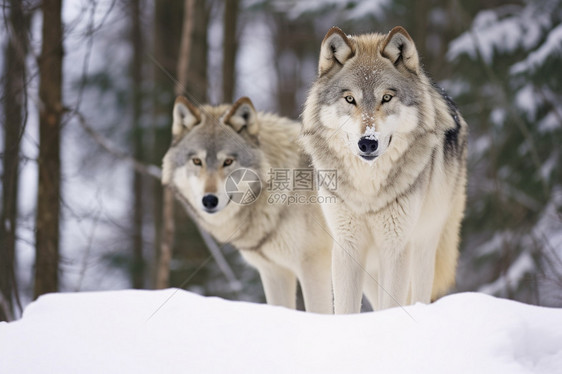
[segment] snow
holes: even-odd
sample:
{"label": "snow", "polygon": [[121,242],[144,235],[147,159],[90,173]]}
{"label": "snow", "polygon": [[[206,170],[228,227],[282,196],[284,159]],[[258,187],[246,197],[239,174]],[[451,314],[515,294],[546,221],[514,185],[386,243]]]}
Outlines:
{"label": "snow", "polygon": [[[522,9],[515,6],[501,7],[497,10],[488,10],[480,11],[475,18],[471,28],[456,39],[451,42],[447,56],[449,60],[454,60],[463,54],[469,55],[472,59],[476,59],[476,49],[481,54],[482,58],[488,65],[493,64],[494,52],[510,53],[521,47],[528,50],[537,44],[542,34],[541,30],[551,24],[547,13],[538,12],[535,4],[531,3]],[[506,13],[510,15],[503,18],[501,13]]]}
{"label": "snow", "polygon": [[346,18],[349,20],[353,20],[360,19],[367,16],[373,16],[374,18],[381,19],[384,13],[384,8],[390,4],[388,0],[372,0],[360,2],[353,8],[349,12]]}
{"label": "snow", "polygon": [[375,129],[374,125],[372,126],[367,126],[364,135],[365,138],[372,140],[378,140],[380,135],[380,132],[376,132]]}
{"label": "snow", "polygon": [[327,9],[332,9],[332,11],[340,13],[347,20],[355,20],[364,18],[370,16],[377,18],[381,18],[384,13],[384,7],[389,5],[389,0],[373,0],[361,2],[346,0],[316,0],[298,1],[290,0],[288,1],[282,1],[274,2],[274,7],[279,11],[287,12],[290,19],[295,19],[307,14],[319,13]]}
{"label": "snow", "polygon": [[523,252],[510,266],[506,274],[502,275],[492,283],[480,287],[479,291],[488,294],[500,294],[504,293],[508,290],[516,290],[526,274],[532,273],[535,269],[534,261],[528,252]]}
{"label": "snow", "polygon": [[549,112],[544,118],[539,121],[538,126],[538,132],[543,134],[553,132],[559,129],[562,125],[556,112]]}
{"label": "snow", "polygon": [[469,144],[469,149],[471,150],[471,154],[475,157],[479,157],[489,150],[491,145],[491,141],[489,136],[481,136]]}
{"label": "snow", "polygon": [[476,249],[475,254],[476,257],[482,257],[491,255],[498,252],[498,248],[502,247],[504,242],[512,240],[512,236],[510,232],[502,232],[498,231],[486,242],[482,244]]}
{"label": "snow", "polygon": [[562,55],[562,25],[558,25],[549,33],[545,43],[540,46],[537,50],[533,52],[525,59],[514,65],[510,70],[510,74],[518,74],[527,71],[533,71],[542,65],[543,65],[547,58],[553,56]]}
{"label": "snow", "polygon": [[555,171],[558,164],[559,155],[558,151],[553,151],[549,157],[543,163],[540,168],[540,174],[542,178],[546,181],[550,180],[551,175]]}
{"label": "snow", "polygon": [[316,13],[328,7],[336,7],[336,9],[341,10],[347,6],[348,2],[347,0],[308,0],[310,1],[287,2],[275,3],[282,10],[289,10],[285,8],[290,8],[289,16],[294,19],[299,17],[306,13]]}
{"label": "snow", "polygon": [[537,108],[539,103],[535,91],[533,84],[527,84],[519,90],[516,94],[515,99],[515,104],[519,109],[527,114],[530,120],[534,120],[536,116]]}
{"label": "snow", "polygon": [[490,119],[494,124],[498,125],[502,125],[504,122],[506,118],[506,110],[502,108],[495,108],[491,111],[490,115]]}
{"label": "snow", "polygon": [[469,293],[450,295],[430,305],[419,304],[377,312],[340,316],[317,315],[270,306],[203,297],[178,289],[157,291],[119,291],[46,295],[27,307],[20,321],[0,324],[0,373],[31,373],[42,372],[65,373],[341,373],[550,373],[559,372],[562,364],[562,310],[527,305],[481,294]]}

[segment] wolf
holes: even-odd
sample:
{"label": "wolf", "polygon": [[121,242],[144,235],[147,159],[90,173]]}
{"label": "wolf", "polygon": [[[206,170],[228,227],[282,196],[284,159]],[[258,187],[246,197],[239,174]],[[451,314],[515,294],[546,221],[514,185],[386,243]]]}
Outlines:
{"label": "wolf", "polygon": [[[195,105],[183,96],[178,96],[173,107],[172,144],[163,159],[162,183],[176,190],[202,227],[222,243],[230,243],[238,249],[245,260],[258,270],[264,289],[267,303],[295,309],[297,278],[300,283],[306,310],[318,313],[333,313],[333,302],[331,286],[331,256],[332,240],[326,229],[321,207],[317,204],[288,205],[271,203],[272,190],[264,188],[259,191],[259,181],[266,181],[271,170],[290,170],[309,167],[310,162],[300,149],[297,141],[302,124],[271,114],[256,111],[251,100],[245,96],[231,105]],[[244,195],[237,200],[233,189],[229,190],[228,183],[232,186],[240,185]],[[312,195],[312,190],[299,192]]]}
{"label": "wolf", "polygon": [[434,84],[424,72],[413,40],[405,29],[398,26],[385,35],[377,33],[349,36],[336,26],[330,29],[321,44],[317,78],[309,92],[303,113],[302,145],[312,159],[315,169],[335,168],[337,172],[337,190],[320,189],[320,195],[337,195],[337,203],[322,206],[334,243],[332,254],[332,278],[335,313],[359,313],[363,291],[375,310],[419,302],[427,303],[443,294],[454,284],[459,242],[459,231],[465,208],[466,184],[467,125],[451,98]]}

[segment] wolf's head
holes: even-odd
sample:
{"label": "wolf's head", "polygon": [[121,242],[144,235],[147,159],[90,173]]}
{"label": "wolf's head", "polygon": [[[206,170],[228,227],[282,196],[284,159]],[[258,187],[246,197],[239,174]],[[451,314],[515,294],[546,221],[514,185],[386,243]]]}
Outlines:
{"label": "wolf's head", "polygon": [[337,131],[337,135],[346,143],[350,151],[367,161],[371,161],[385,152],[392,142],[393,136],[411,132],[418,126],[420,113],[417,106],[422,99],[425,81],[414,42],[403,27],[395,27],[388,35],[372,34],[349,36],[337,27],[332,27],[322,41],[319,63],[319,75],[306,106],[314,107],[315,122]]}
{"label": "wolf's head", "polygon": [[246,97],[240,99],[231,105],[211,106],[197,106],[188,101],[184,96],[178,96],[173,107],[172,146],[164,157],[162,183],[174,185],[193,207],[209,214],[221,211],[228,205],[231,199],[225,188],[226,180],[230,173],[241,168],[256,170],[260,164],[260,155],[257,149],[258,142],[259,124],[257,114],[251,101]]}

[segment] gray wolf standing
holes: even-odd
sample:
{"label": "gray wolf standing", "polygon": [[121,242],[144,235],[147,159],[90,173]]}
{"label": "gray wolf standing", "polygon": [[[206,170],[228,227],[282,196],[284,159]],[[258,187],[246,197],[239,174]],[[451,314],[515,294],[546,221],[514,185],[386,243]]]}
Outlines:
{"label": "gray wolf standing", "polygon": [[403,27],[396,27],[386,35],[375,33],[350,37],[334,26],[322,41],[319,63],[319,76],[310,90],[303,115],[304,124],[301,140],[306,152],[310,154],[316,168],[336,168],[338,175],[337,191],[320,190],[323,195],[337,194],[337,204],[323,205],[325,216],[335,241],[332,253],[332,276],[335,313],[359,313],[363,290],[375,309],[420,302],[429,302],[444,292],[454,283],[459,241],[459,231],[465,205],[467,126],[451,99],[430,81],[422,69],[414,42]]}
{"label": "gray wolf standing", "polygon": [[[176,99],[173,111],[173,143],[163,159],[163,183],[177,190],[196,217],[199,224],[221,242],[228,242],[238,248],[245,259],[259,271],[268,304],[295,308],[297,278],[301,284],[306,310],[321,313],[332,313],[333,309],[330,271],[332,239],[317,222],[325,223],[321,207],[317,204],[286,205],[268,202],[269,190],[255,191],[256,179],[247,183],[247,192],[255,192],[249,197],[258,197],[250,204],[238,204],[233,201],[233,194],[226,186],[227,181],[236,169],[249,170],[262,181],[268,180],[268,172],[273,169],[290,170],[309,167],[311,161],[299,150],[298,139],[302,124],[270,114],[257,112],[249,98],[241,98],[232,105],[210,106],[196,106],[181,96]],[[235,181],[245,183],[239,175]]]}

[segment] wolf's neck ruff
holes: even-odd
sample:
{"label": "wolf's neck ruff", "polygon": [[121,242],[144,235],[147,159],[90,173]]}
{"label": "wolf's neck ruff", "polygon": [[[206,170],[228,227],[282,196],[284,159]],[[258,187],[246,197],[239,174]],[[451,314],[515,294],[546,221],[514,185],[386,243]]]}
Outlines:
{"label": "wolf's neck ruff", "polygon": [[[424,132],[420,131],[415,138],[403,136],[402,134],[395,134],[387,152],[369,164],[347,150],[347,145],[340,131],[320,126],[313,129],[304,131],[302,135],[302,141],[310,152],[318,168],[327,169],[333,168],[337,169],[338,187],[336,193],[342,200],[366,213],[374,213],[383,208],[399,196],[418,187],[418,183],[426,177],[428,164],[433,162],[433,157],[438,141],[435,131]],[[364,195],[376,196],[376,200],[366,205]],[[412,163],[414,158],[416,167],[412,169],[403,167]],[[333,190],[326,193],[334,194]]]}

